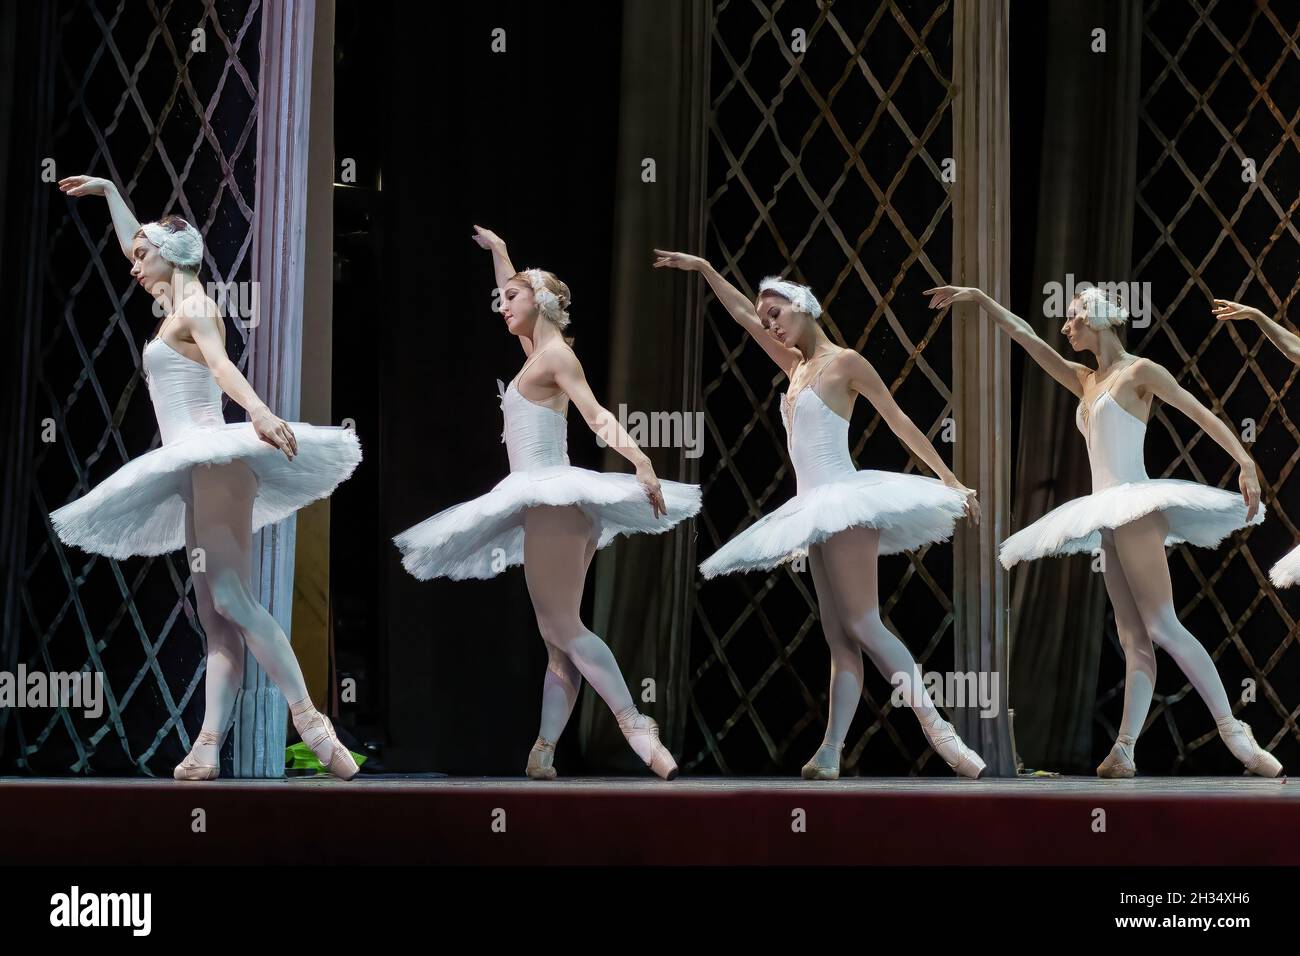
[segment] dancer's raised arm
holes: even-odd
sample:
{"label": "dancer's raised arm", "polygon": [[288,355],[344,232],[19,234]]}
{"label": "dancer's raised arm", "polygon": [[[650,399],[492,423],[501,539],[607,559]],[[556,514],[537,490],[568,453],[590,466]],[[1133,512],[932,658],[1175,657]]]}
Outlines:
{"label": "dancer's raised arm", "polygon": [[98,195],[106,198],[120,248],[124,256],[131,258],[134,238],[141,227],[113,182],[106,179],[81,175],[76,175],[59,180],[58,188],[67,195],[77,197]]}
{"label": "dancer's raised arm", "polygon": [[[472,238],[480,247],[489,250],[492,254],[494,271],[498,294],[504,296],[507,283],[517,272],[510,260],[504,240],[493,232],[480,226],[474,225],[475,234]],[[530,355],[534,348],[532,339],[523,335],[518,335],[519,341],[526,355]]]}
{"label": "dancer's raised arm", "polygon": [[1245,319],[1253,321],[1262,329],[1273,344],[1295,364],[1300,364],[1300,337],[1264,314],[1261,310],[1234,301],[1215,298],[1213,302],[1212,314],[1221,320],[1238,320]]}
{"label": "dancer's raised arm", "polygon": [[939,310],[958,302],[972,302],[978,305],[992,317],[996,323],[1046,371],[1074,394],[1082,398],[1084,393],[1083,383],[1092,370],[1085,365],[1066,359],[1038,335],[1029,323],[1009,311],[980,289],[972,287],[941,286],[926,290],[923,294],[931,297],[929,307]]}
{"label": "dancer's raised arm", "polygon": [[900,407],[884,381],[868,360],[855,350],[846,349],[834,360],[841,364],[839,370],[847,376],[849,387],[870,402],[893,432],[915,457],[922,461],[947,485],[966,495],[966,514],[977,526],[981,517],[975,490],[964,486],[943,460],[927,437]]}
{"label": "dancer's raised arm", "polygon": [[654,268],[670,268],[698,272],[706,279],[718,300],[737,323],[741,325],[787,375],[802,358],[797,349],[783,345],[773,337],[758,314],[752,301],[730,283],[706,259],[684,253],[655,249]]}

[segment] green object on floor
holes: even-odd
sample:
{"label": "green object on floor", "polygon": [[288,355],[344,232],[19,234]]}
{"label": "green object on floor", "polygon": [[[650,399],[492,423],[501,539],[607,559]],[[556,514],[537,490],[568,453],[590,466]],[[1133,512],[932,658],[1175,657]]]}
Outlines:
{"label": "green object on floor", "polygon": [[[286,769],[301,770],[313,770],[319,773],[327,772],[312,750],[304,742],[299,742],[286,747],[285,758]],[[369,757],[349,750],[360,768]]]}

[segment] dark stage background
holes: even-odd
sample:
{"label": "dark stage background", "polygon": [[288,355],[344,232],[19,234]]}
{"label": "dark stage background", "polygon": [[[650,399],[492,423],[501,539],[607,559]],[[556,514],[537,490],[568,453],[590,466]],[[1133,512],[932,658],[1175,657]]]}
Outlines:
{"label": "dark stage background", "polygon": [[[337,2],[335,29],[335,161],[355,160],[357,182],[336,184],[333,418],[356,420],[367,462],[334,496],[330,579],[339,677],[356,677],[360,694],[339,723],[380,750],[385,769],[516,776],[535,734],[545,656],[519,569],[487,582],[417,582],[404,572],[390,536],[442,508],[486,492],[507,470],[495,380],[512,377],[524,357],[491,308],[491,257],[469,240],[476,221],[506,238],[515,265],[551,268],[574,290],[572,334],[596,394],[612,407],[629,397],[628,368],[657,335],[687,342],[663,387],[710,422],[697,476],[655,459],[661,476],[701,481],[706,505],[677,575],[690,580],[684,622],[646,646],[677,661],[671,701],[654,710],[687,771],[791,775],[815,748],[823,727],[828,663],[806,571],[700,582],[693,569],[716,545],[794,492],[775,400],[780,376],[710,299],[677,274],[639,279],[636,253],[687,235],[744,290],[772,272],[813,284],[837,342],[862,349],[931,438],[952,410],[952,318],[928,312],[919,291],[948,278],[953,244],[951,197],[935,169],[952,152],[954,4],[735,0],[572,4]],[[1300,272],[1297,223],[1300,10],[1292,3],[1099,0],[1092,4],[1010,3],[1011,307],[1063,351],[1056,321],[1041,317],[1041,283],[1065,270],[1153,282],[1153,327],[1128,331],[1128,349],[1159,360],[1227,422],[1255,418],[1269,521],[1214,550],[1171,550],[1178,613],[1218,659],[1231,697],[1244,676],[1260,682],[1260,701],[1242,712],[1287,766],[1297,761],[1297,593],[1261,587],[1263,574],[1300,537],[1287,480],[1300,454],[1300,433],[1284,405],[1297,372],[1251,326],[1217,327],[1207,311],[1210,290],[1287,316]],[[90,266],[86,246],[104,245],[106,214],[86,233],[52,188],[32,189],[31,163],[57,141],[76,157],[91,155],[121,93],[115,70],[74,100],[107,21],[121,32],[149,10],[72,1],[5,8],[3,239],[1,287],[25,318],[7,325],[5,420],[19,453],[6,460],[3,540],[6,586],[3,666],[79,666],[94,641],[114,675],[144,675],[125,728],[42,720],[38,760],[14,763],[36,730],[5,724],[3,771],[167,772],[186,748],[165,722],[197,723],[198,622],[186,613],[182,561],[92,562],[85,583],[53,554],[43,512],[67,500],[82,466],[93,483],[157,439],[131,354],[92,367],[115,370],[91,430],[112,434],[95,459],[63,461],[34,439],[30,399],[56,408],[89,383],[63,329],[118,326],[109,349],[137,347],[154,326],[148,305]],[[1021,754],[1028,766],[1088,773],[1111,745],[1123,666],[1101,586],[1082,557],[1046,562],[1012,577],[1012,699]],[[1012,530],[1089,486],[1071,398],[1012,352]],[[953,669],[953,551],[947,546],[881,560],[882,614],[929,670]],[[1143,773],[1238,773],[1182,674],[1162,656],[1151,725],[1139,746]],[[868,692],[848,737],[847,774],[944,773],[910,716],[887,707],[887,685],[868,668]],[[1221,450],[1157,407],[1148,426],[1147,471],[1236,487]],[[588,688],[557,753],[561,774],[640,770],[611,736],[613,721]],[[226,166],[204,142],[187,182],[207,210],[219,182],[238,187],[256,157],[235,145],[250,108],[232,76],[217,108],[232,111]],[[620,544],[589,577],[584,620],[621,620],[606,606],[636,584],[641,552]],[[849,436],[859,467],[917,470],[872,409],[859,407]],[[629,215],[624,166],[654,151],[674,155],[693,177],[674,178],[665,160],[651,216]],[[218,270],[239,276],[244,211],[228,196],[215,204],[208,236]],[[140,140],[142,209],[166,204],[170,183],[128,110],[112,149]],[[625,469],[573,418],[569,437],[575,466]],[[1112,56],[1098,66],[1071,46],[1096,20],[1109,30]],[[236,33],[256,3],[194,3],[181,13],[211,10]],[[607,634],[635,684],[630,633],[625,619]],[[168,135],[192,140],[196,105],[183,97]],[[797,64],[787,50],[792,28],[807,26],[814,43]],[[1259,183],[1240,182],[1241,156],[1258,160]],[[664,93],[674,78],[695,85],[700,98]],[[508,55],[490,52],[493,28],[507,28]],[[216,84],[196,66],[202,105]],[[255,77],[256,42],[237,56]],[[176,72],[162,45],[153,69]]]}
{"label": "dark stage background", "polygon": [[[522,572],[516,570],[489,581],[416,581],[405,572],[389,536],[446,507],[486,492],[508,471],[495,379],[510,380],[524,356],[490,305],[494,280],[490,255],[469,239],[476,222],[504,237],[515,266],[554,270],[573,290],[572,335],[594,391],[607,402],[608,310],[620,29],[620,5],[448,4],[395,30],[411,12],[407,5],[341,2],[337,19],[336,155],[357,158],[360,190],[337,190],[338,252],[342,270],[336,294],[335,409],[366,423],[377,468],[338,499],[337,515],[354,503],[374,521],[349,520],[335,531],[333,593],[340,610],[337,639],[343,669],[363,665],[377,675],[388,746],[384,761],[390,768],[470,774],[518,774],[534,739],[546,655],[534,622]],[[576,416],[570,427],[570,460],[579,467],[600,467],[600,448]],[[491,30],[507,27],[507,55],[489,51]],[[560,769],[576,769],[574,748],[562,748]],[[590,620],[590,588],[583,616]]]}

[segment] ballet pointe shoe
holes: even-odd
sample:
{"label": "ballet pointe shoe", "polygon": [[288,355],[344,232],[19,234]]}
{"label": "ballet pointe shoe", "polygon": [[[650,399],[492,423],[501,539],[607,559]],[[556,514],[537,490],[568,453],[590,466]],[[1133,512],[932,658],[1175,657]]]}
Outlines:
{"label": "ballet pointe shoe", "polygon": [[634,706],[617,716],[618,724],[629,744],[653,773],[666,780],[673,780],[678,775],[678,768],[673,757],[666,747],[660,742],[658,725],[650,716],[637,712]]}
{"label": "ballet pointe shoe", "polygon": [[1216,720],[1220,736],[1236,758],[1242,762],[1248,772],[1265,777],[1276,777],[1282,772],[1282,766],[1276,758],[1257,743],[1248,724],[1233,717],[1228,717]]}
{"label": "ballet pointe shoe", "polygon": [[526,776],[531,779],[540,780],[556,780],[557,774],[552,765],[555,745],[539,736],[533,746],[528,756],[526,768]]}
{"label": "ballet pointe shoe", "polygon": [[338,738],[329,718],[317,710],[308,700],[305,705],[293,711],[292,715],[294,725],[301,738],[313,752],[326,770],[344,780],[351,780],[359,771],[359,767],[349,751]]}
{"label": "ballet pointe shoe", "polygon": [[985,768],[985,763],[979,755],[965,744],[957,734],[952,724],[937,716],[932,722],[922,721],[922,729],[932,748],[957,774],[970,778],[978,778]]}
{"label": "ballet pointe shoe", "polygon": [[1096,769],[1097,776],[1103,778],[1131,778],[1135,776],[1136,769],[1133,752],[1136,738],[1120,734],[1108,755]]}
{"label": "ballet pointe shoe", "polygon": [[194,750],[201,746],[216,746],[219,752],[220,736],[214,732],[203,730],[198,734],[191,750],[181,762],[174,769],[173,774],[174,780],[199,781],[216,779],[219,774],[219,765],[208,765],[198,762],[194,755]]}
{"label": "ballet pointe shoe", "polygon": [[837,745],[824,742],[810,760],[803,767],[801,773],[803,780],[837,780],[840,775],[840,763],[842,744]]}

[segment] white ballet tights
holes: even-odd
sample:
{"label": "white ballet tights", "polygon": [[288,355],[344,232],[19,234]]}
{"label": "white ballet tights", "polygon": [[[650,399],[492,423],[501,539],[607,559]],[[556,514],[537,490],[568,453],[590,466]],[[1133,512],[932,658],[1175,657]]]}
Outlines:
{"label": "white ballet tights", "polygon": [[[252,508],[258,480],[246,463],[236,461],[224,464],[191,469],[192,503],[186,510],[186,559],[191,568],[197,612],[207,638],[207,660],[203,730],[216,734],[217,744],[196,744],[192,751],[199,764],[217,764],[221,739],[228,726],[243,678],[244,642],[290,704],[302,711],[304,700],[311,707],[304,678],[289,641],[272,615],[254,598],[251,589],[251,536]],[[202,550],[202,563],[196,571],[195,548]]]}
{"label": "white ballet tights", "polygon": [[[600,638],[585,627],[580,620],[580,607],[587,569],[595,549],[590,520],[577,506],[549,507],[529,508],[525,516],[524,566],[526,580],[541,635],[547,645],[550,661],[544,681],[539,737],[554,744],[571,715],[584,677],[623,725],[639,714],[610,647]],[[644,736],[629,741],[643,761],[650,759],[649,742]]]}
{"label": "white ballet tights", "polygon": [[1126,660],[1125,694],[1119,734],[1135,740],[1144,725],[1152,700],[1156,671],[1155,646],[1167,651],[1218,720],[1232,716],[1226,691],[1208,652],[1177,618],[1173,604],[1171,583],[1164,541],[1169,527],[1164,513],[1156,512],[1103,534],[1102,543],[1105,582],[1114,612],[1118,635]]}
{"label": "white ballet tights", "polygon": [[900,688],[923,726],[941,718],[924,685],[921,672],[908,648],[885,627],[879,613],[877,573],[879,530],[861,527],[844,530],[808,550],[823,630],[831,652],[831,672],[829,692],[829,718],[823,745],[842,746],[860,699],[864,676],[862,654],[864,650],[882,675],[896,688]]}

